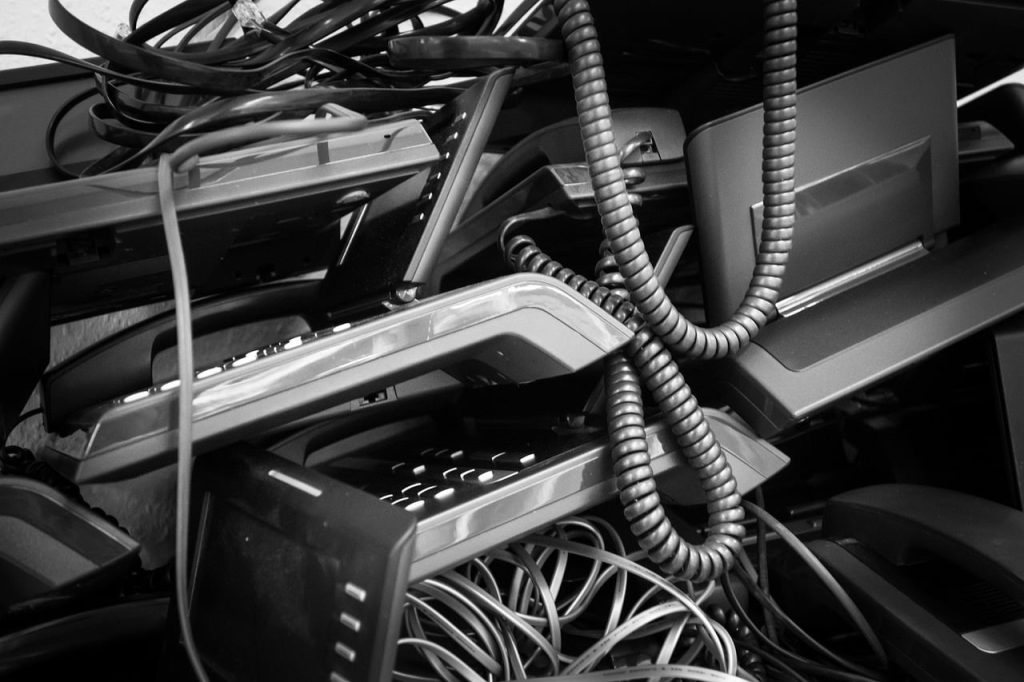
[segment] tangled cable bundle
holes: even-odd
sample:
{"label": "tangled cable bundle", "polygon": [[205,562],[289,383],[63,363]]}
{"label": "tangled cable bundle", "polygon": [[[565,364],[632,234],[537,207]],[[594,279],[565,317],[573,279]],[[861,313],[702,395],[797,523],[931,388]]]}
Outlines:
{"label": "tangled cable bundle", "polygon": [[[639,543],[664,573],[702,582],[719,576],[731,566],[743,535],[741,498],[727,460],[711,431],[697,402],[670,353],[644,323],[632,303],[596,282],[577,274],[543,254],[529,237],[517,236],[507,242],[506,257],[518,270],[544,273],[567,283],[633,330],[637,334],[627,347],[628,361],[618,353],[607,360],[606,381],[609,432],[616,479],[626,517]],[[640,376],[654,396],[688,463],[697,473],[706,497],[709,514],[709,534],[704,543],[694,545],[682,539],[672,527],[658,496],[646,440]]]}
{"label": "tangled cable bundle", "polygon": [[[712,582],[696,595],[690,585],[678,578],[670,580],[640,565],[626,553],[622,539],[610,524],[600,518],[567,518],[542,534],[534,535],[408,589],[395,679],[409,682],[433,679],[499,680],[541,678],[586,680],[599,675],[602,680],[671,677],[698,680],[757,679],[740,667],[737,650],[728,628],[708,615],[707,602],[716,585]],[[608,659],[650,661],[596,672]],[[648,654],[635,656],[640,648]]]}
{"label": "tangled cable bundle", "polygon": [[795,214],[796,60],[796,0],[768,0],[765,4],[765,60],[763,69],[764,127],[762,175],[765,215],[755,269],[745,298],[731,319],[714,328],[703,328],[688,321],[674,307],[656,278],[629,201],[628,191],[612,129],[610,109],[600,47],[586,0],[555,0],[555,4],[571,64],[582,138],[599,212],[609,246],[636,307],[653,331],[672,351],[682,357],[705,359],[721,358],[743,349],[772,316],[790,251]]}
{"label": "tangled cable bundle", "polygon": [[[642,240],[614,136],[602,58],[592,15],[586,0],[554,0],[571,67],[583,144],[605,238],[597,271],[598,281],[589,280],[547,257],[529,237],[522,235],[503,241],[506,260],[518,271],[540,272],[565,282],[628,326],[636,334],[623,355],[612,356],[607,362],[606,381],[608,428],[620,499],[639,544],[665,573],[701,581],[719,577],[730,569],[741,547],[743,511],[734,475],[696,400],[681,373],[672,353],[689,358],[719,358],[742,349],[772,317],[790,249],[795,209],[794,176],[796,73],[796,0],[770,0],[765,3],[764,128],[763,183],[765,216],[755,271],[744,300],[730,320],[714,328],[702,328],[686,320],[671,303],[656,277]],[[671,525],[656,490],[645,433],[641,381],[654,398],[690,466],[696,471],[708,503],[708,536],[698,546],[682,539]]]}
{"label": "tangled cable bundle", "polygon": [[283,0],[265,15],[254,0],[188,0],[142,22],[148,0],[131,1],[126,23],[113,36],[96,29],[72,14],[61,0],[48,0],[51,19],[68,37],[104,60],[100,63],[78,59],[50,48],[19,41],[0,41],[0,54],[21,54],[65,63],[95,73],[96,85],[71,97],[54,115],[47,130],[47,150],[55,170],[71,177],[78,174],[61,165],[55,140],[61,121],[78,106],[90,100],[89,121],[94,135],[119,147],[109,157],[87,168],[85,175],[130,168],[178,145],[175,138],[247,122],[307,116],[329,101],[368,113],[392,112],[445,102],[461,90],[451,87],[423,87],[453,75],[449,70],[394,67],[388,53],[389,40],[398,37],[490,35],[505,29],[499,25],[504,0],[478,0],[468,9],[454,9],[452,0],[321,0],[314,2]]}

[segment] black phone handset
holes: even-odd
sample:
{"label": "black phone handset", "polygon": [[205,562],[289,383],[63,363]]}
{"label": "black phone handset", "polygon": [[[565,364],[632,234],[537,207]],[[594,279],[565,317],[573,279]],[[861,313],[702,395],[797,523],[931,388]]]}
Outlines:
{"label": "black phone handset", "polygon": [[[414,207],[416,221],[389,226],[386,219],[376,224],[374,217],[396,192],[404,192],[411,185],[407,182],[373,199],[362,219],[353,217],[341,249],[340,262],[329,269],[322,280],[302,280],[251,289],[198,302],[193,309],[193,324],[196,334],[209,334],[245,324],[289,317],[301,317],[310,331],[338,323],[332,315],[340,309],[352,310],[363,295],[375,311],[402,282],[425,282],[441,246],[462,205],[473,172],[511,83],[512,69],[501,69],[481,79],[425,122],[439,149],[428,182]],[[152,369],[155,355],[175,345],[175,321],[173,311],[140,323],[85,350],[46,373],[42,379],[44,409],[49,430],[68,433],[76,428],[69,421],[76,413],[119,396],[147,389],[157,380]],[[218,361],[235,353],[226,351]]]}
{"label": "black phone handset", "polygon": [[905,566],[919,563],[929,557],[937,557],[955,565],[997,587],[1024,604],[1024,512],[983,499],[950,490],[922,486],[890,484],[860,489],[833,498],[827,505],[824,530],[828,537],[853,539],[883,557],[894,566]]}
{"label": "black phone handset", "polygon": [[876,627],[891,659],[921,682],[959,681],[990,682],[1020,678],[1024,649],[1024,512],[955,491],[915,485],[886,484],[848,492],[831,499],[826,506],[823,528],[826,539],[810,542],[809,547],[861,605]]}
{"label": "black phone handset", "polygon": [[[89,406],[150,386],[153,382],[153,360],[156,354],[175,346],[175,322],[173,312],[167,312],[133,326],[88,348],[44,374],[41,382],[43,403],[48,429],[64,433],[75,429],[67,421],[73,414]],[[199,335],[227,329],[231,326],[289,316],[302,317],[312,329],[322,326],[323,320],[318,310],[319,281],[306,280],[268,286],[210,299],[194,307],[193,326]]]}
{"label": "black phone handset", "polygon": [[[470,218],[540,168],[552,164],[581,163],[586,159],[580,136],[578,119],[572,118],[548,125],[527,136],[503,155],[495,167],[482,181],[469,202],[464,215]],[[685,128],[678,112],[667,108],[633,107],[614,110],[614,131],[616,140],[624,143],[642,133],[650,139],[649,149],[640,152],[643,163],[666,163],[682,161],[685,138]]]}

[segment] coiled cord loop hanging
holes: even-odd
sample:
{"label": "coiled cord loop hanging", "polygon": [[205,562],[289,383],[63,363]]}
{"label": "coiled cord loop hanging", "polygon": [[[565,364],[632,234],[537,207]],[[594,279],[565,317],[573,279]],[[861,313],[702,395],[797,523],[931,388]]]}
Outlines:
{"label": "coiled cord loop hanging", "polygon": [[[627,345],[626,354],[611,355],[606,362],[607,417],[613,468],[624,513],[639,544],[664,573],[702,582],[718,576],[731,568],[744,536],[742,502],[728,461],[715,439],[698,404],[670,352],[650,330],[632,302],[609,287],[583,277],[544,254],[530,237],[520,234],[506,241],[505,257],[514,270],[545,274],[566,283],[635,332],[635,338]],[[646,439],[641,381],[654,397],[689,466],[696,472],[707,501],[709,534],[702,544],[691,544],[679,536],[668,519],[657,492]],[[616,285],[610,276],[605,281]]]}
{"label": "coiled cord loop hanging", "polygon": [[[502,237],[506,260],[517,270],[547,274],[571,286],[636,332],[625,353],[609,356],[606,365],[608,427],[615,473],[624,513],[641,547],[664,572],[695,580],[709,580],[728,572],[741,549],[743,509],[732,470],[672,355],[707,359],[724,357],[743,348],[773,316],[790,249],[795,212],[794,161],[796,118],[796,0],[766,0],[765,5],[764,125],[762,178],[765,215],[754,273],[744,299],[733,317],[715,328],[702,328],[686,320],[670,301],[655,276],[632,208],[637,198],[628,190],[641,176],[624,173],[620,151],[614,137],[602,55],[587,0],[554,0],[570,62],[583,145],[605,238],[593,282],[546,256],[528,236]],[[705,494],[709,518],[707,538],[699,545],[686,542],[673,528],[658,497],[646,441],[641,380],[657,402],[688,464],[696,473]]]}
{"label": "coiled cord loop hanging", "polygon": [[764,218],[755,269],[745,296],[732,318],[713,328],[703,328],[688,321],[673,305],[656,279],[630,204],[627,183],[613,134],[606,81],[597,33],[586,0],[554,0],[570,60],[583,143],[605,235],[632,300],[655,334],[675,353],[683,357],[709,359],[725,357],[742,349],[775,314],[775,307],[790,252],[795,211],[794,160],[796,122],[796,0],[769,0],[765,2],[764,114],[762,180],[764,199]]}

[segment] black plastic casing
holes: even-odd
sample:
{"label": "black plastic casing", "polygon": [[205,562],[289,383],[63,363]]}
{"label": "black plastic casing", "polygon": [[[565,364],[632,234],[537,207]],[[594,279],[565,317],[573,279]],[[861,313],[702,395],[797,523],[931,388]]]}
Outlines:
{"label": "black plastic casing", "polygon": [[411,555],[415,517],[357,489],[242,443],[219,453],[199,459],[195,470],[191,615],[200,654],[209,667],[223,679],[250,682],[295,680],[365,682],[391,679]]}

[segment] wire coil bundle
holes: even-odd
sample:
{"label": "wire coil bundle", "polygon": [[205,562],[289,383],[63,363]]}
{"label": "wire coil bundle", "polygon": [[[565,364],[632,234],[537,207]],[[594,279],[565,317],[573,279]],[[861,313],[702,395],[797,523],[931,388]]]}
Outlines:
{"label": "wire coil bundle", "polygon": [[70,64],[95,73],[95,86],[72,96],[53,116],[47,132],[47,149],[54,167],[65,176],[77,175],[61,165],[55,144],[60,121],[79,105],[99,98],[88,110],[92,133],[119,148],[85,170],[86,175],[133,167],[179,145],[182,137],[247,122],[305,117],[329,102],[370,114],[394,112],[445,102],[461,91],[452,87],[423,87],[453,75],[451,71],[426,67],[402,68],[394,66],[388,52],[389,41],[397,37],[486,36],[505,29],[499,25],[504,0],[479,0],[465,12],[451,8],[452,0],[281,0],[269,4],[265,15],[253,0],[186,0],[151,18],[141,22],[148,0],[132,0],[127,19],[115,37],[97,30],[74,15],[58,0],[49,0],[49,13],[55,24],[74,41],[100,57],[101,62],[81,60],[49,48],[20,41],[0,41],[0,54],[22,54]]}
{"label": "wire coil bundle", "polygon": [[[709,581],[697,594],[689,581],[665,578],[638,563],[645,554],[627,554],[623,540],[609,523],[597,517],[567,518],[544,533],[532,536],[409,588],[395,678],[404,682],[419,682],[428,679],[483,681],[536,678],[588,680],[607,680],[669,677],[699,680],[758,679],[740,666],[738,650],[728,627],[708,615],[709,602],[717,585]],[[758,669],[755,659],[744,653],[744,660]],[[607,670],[607,660],[618,665]],[[721,616],[722,605],[714,607]]]}
{"label": "wire coil bundle", "polygon": [[[630,327],[636,334],[625,353],[609,359],[606,372],[607,411],[611,448],[620,496],[630,528],[652,560],[666,573],[700,581],[719,577],[730,569],[741,548],[744,514],[733,473],[673,355],[702,359],[721,358],[745,347],[772,316],[790,251],[795,210],[794,163],[796,124],[796,0],[767,0],[764,5],[765,39],[764,89],[765,107],[763,182],[766,211],[755,271],[743,302],[731,319],[715,328],[698,327],[678,312],[655,277],[632,207],[632,198],[614,136],[600,45],[587,0],[554,0],[570,62],[582,140],[605,237],[596,281],[589,280],[547,257],[526,235],[502,241],[506,259],[516,270],[541,272],[567,283]],[[696,471],[706,498],[710,532],[700,545],[685,541],[671,525],[658,496],[646,444],[642,384],[650,392],[668,424],[688,464]]]}

